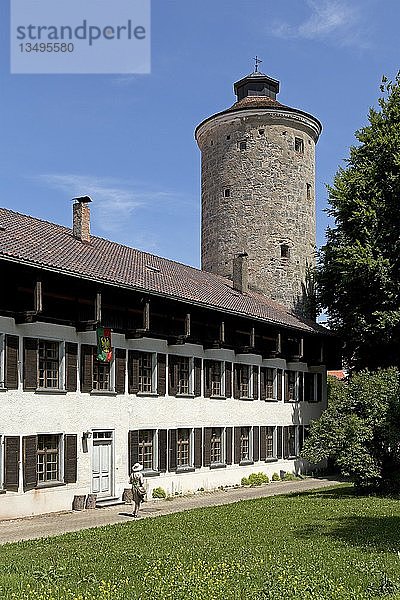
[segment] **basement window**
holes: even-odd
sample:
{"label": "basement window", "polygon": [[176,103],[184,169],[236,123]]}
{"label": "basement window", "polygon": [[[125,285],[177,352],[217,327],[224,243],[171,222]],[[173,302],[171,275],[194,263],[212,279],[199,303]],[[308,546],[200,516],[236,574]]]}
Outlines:
{"label": "basement window", "polygon": [[281,258],[289,258],[290,256],[290,249],[288,245],[286,244],[281,244],[280,249],[281,254]]}

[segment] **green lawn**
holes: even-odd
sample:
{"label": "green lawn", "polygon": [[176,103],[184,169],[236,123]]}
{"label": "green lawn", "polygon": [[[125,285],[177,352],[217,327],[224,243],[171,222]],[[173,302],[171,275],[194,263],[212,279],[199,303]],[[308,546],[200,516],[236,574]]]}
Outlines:
{"label": "green lawn", "polygon": [[126,600],[179,599],[214,600],[296,599],[300,600],[386,598],[400,598],[400,504],[398,500],[355,496],[350,485],[296,495],[272,497],[214,508],[199,509],[169,516],[117,525],[41,540],[0,546],[0,598],[35,599]]}

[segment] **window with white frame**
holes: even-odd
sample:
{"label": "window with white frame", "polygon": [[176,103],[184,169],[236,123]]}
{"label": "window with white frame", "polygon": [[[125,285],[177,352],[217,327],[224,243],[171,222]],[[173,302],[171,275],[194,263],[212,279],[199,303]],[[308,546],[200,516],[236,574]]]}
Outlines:
{"label": "window with white frame", "polygon": [[51,388],[58,389],[60,386],[59,373],[60,375],[60,346],[59,342],[40,339],[38,345],[38,388]]}
{"label": "window with white frame", "polygon": [[223,391],[222,388],[222,361],[211,361],[210,368],[210,380],[211,396],[221,396]]}
{"label": "window with white frame", "polygon": [[213,428],[212,430],[210,444],[210,460],[211,464],[221,464],[223,461],[223,441],[222,443],[223,429],[221,428]]}
{"label": "window with white frame", "polygon": [[100,391],[109,391],[111,388],[111,362],[104,362],[97,360],[96,356],[94,356],[93,365],[93,390]]}
{"label": "window with white frame", "polygon": [[240,398],[251,398],[251,369],[249,365],[238,365],[238,380],[239,392]]}
{"label": "window with white frame", "polygon": [[297,397],[296,372],[294,371],[286,371],[285,374],[285,398],[286,402],[293,402],[297,401]]}
{"label": "window with white frame", "polygon": [[274,388],[274,369],[272,368],[267,368],[266,371],[266,398],[268,399],[272,399],[275,397]]}
{"label": "window with white frame", "polygon": [[288,457],[295,457],[297,453],[296,450],[296,445],[297,447],[296,440],[296,426],[289,426],[287,427],[286,428],[286,455]]}
{"label": "window with white frame", "polygon": [[61,436],[56,434],[48,434],[44,435],[38,435],[37,440],[37,480],[38,484],[59,481],[61,480],[60,464]]}
{"label": "window with white frame", "polygon": [[190,357],[179,357],[177,361],[177,394],[189,394],[191,390],[190,389],[190,376],[191,372],[190,363]]}
{"label": "window with white frame", "polygon": [[191,429],[186,428],[182,428],[177,430],[177,467],[186,467],[191,465]]}
{"label": "window with white frame", "polygon": [[240,455],[239,453],[240,462],[251,460],[250,441],[250,427],[241,427],[240,430]]}
{"label": "window with white frame", "polygon": [[153,374],[154,369],[153,360],[153,353],[141,352],[139,355],[139,392],[148,393],[154,391]]}
{"label": "window with white frame", "polygon": [[138,462],[142,464],[145,470],[154,470],[154,430],[139,430],[138,449]]}
{"label": "window with white frame", "polygon": [[265,433],[266,439],[265,438],[266,448],[266,459],[271,459],[276,457],[275,446],[275,427],[271,426],[267,426],[265,429]]}

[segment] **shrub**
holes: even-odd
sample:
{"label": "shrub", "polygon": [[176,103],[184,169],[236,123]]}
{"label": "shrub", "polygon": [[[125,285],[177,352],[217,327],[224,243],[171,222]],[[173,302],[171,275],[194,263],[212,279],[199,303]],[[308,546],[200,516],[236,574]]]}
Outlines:
{"label": "shrub", "polygon": [[290,472],[285,472],[282,478],[283,481],[294,481],[300,479],[292,473]]}
{"label": "shrub", "polygon": [[155,498],[166,498],[167,495],[165,491],[162,487],[156,487],[158,488],[154,488],[152,492],[152,497]]}
{"label": "shrub", "polygon": [[258,472],[260,473],[252,473],[247,477],[243,477],[241,480],[241,485],[244,486],[249,485],[253,487],[255,486],[259,486],[266,483],[269,483],[269,479],[267,475],[262,472]]}
{"label": "shrub", "polygon": [[241,485],[244,486],[250,485],[249,480],[247,477],[242,477],[241,481]]}
{"label": "shrub", "polygon": [[280,481],[280,477],[278,473],[274,472],[272,476],[272,481]]}

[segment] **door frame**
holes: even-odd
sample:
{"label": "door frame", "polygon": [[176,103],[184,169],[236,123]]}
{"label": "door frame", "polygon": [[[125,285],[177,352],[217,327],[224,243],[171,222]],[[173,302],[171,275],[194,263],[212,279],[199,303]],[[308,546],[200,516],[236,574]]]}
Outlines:
{"label": "door frame", "polygon": [[[110,455],[110,489],[109,496],[104,496],[100,495],[99,498],[100,499],[106,498],[114,496],[115,488],[115,430],[108,428],[93,428],[92,431],[92,442],[91,465],[90,471],[91,473],[91,479],[90,488],[93,494],[93,458],[94,446],[100,445],[102,444],[95,444],[96,440],[95,435],[101,433],[111,434],[107,437],[103,438],[103,440],[109,440],[111,448]],[[101,443],[102,438],[98,438]]]}

